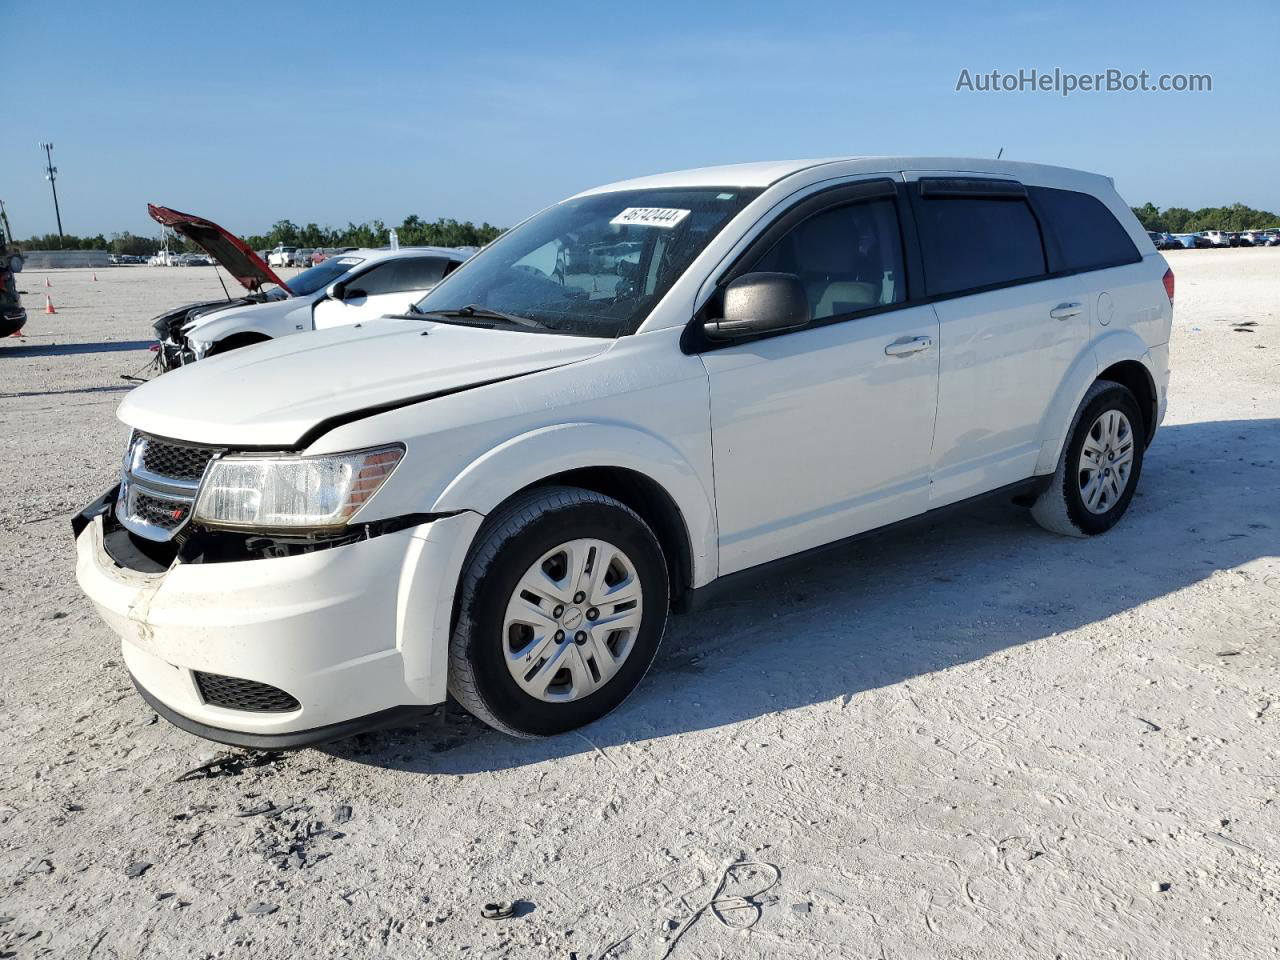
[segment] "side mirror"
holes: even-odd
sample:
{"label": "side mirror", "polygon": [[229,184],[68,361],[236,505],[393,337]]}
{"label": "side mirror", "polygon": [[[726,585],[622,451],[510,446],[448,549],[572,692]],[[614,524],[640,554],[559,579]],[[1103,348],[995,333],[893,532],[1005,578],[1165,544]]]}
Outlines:
{"label": "side mirror", "polygon": [[18,254],[15,254],[10,257],[9,265],[10,270],[14,273],[19,273],[23,270],[24,260],[22,256]]}
{"label": "side mirror", "polygon": [[346,293],[346,285],[341,281],[335,281],[326,288],[326,296],[331,299],[340,301],[344,300]]}
{"label": "side mirror", "polygon": [[703,328],[710,339],[720,341],[760,334],[801,328],[809,324],[810,312],[807,293],[800,279],[794,274],[760,272],[747,274],[734,279],[725,290],[723,317],[706,323]]}

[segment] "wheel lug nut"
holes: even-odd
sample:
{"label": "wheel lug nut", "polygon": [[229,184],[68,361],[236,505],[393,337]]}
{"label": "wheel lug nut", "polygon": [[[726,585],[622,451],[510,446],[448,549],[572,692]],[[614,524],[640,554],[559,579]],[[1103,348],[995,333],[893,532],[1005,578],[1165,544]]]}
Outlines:
{"label": "wheel lug nut", "polygon": [[574,603],[581,603],[585,599],[585,595],[583,592],[579,592],[574,595],[573,600]]}
{"label": "wheel lug nut", "polygon": [[557,617],[561,616],[564,610],[563,605],[556,605],[553,611],[553,615]]}
{"label": "wheel lug nut", "polygon": [[565,634],[563,630],[557,630],[554,635],[554,638],[557,643],[562,643],[565,639]]}
{"label": "wheel lug nut", "polygon": [[587,635],[584,631],[580,631],[576,633],[574,638],[576,643],[580,645],[584,643],[587,639]]}
{"label": "wheel lug nut", "polygon": [[593,621],[597,619],[599,615],[599,610],[593,607],[586,612],[586,616],[588,620]]}

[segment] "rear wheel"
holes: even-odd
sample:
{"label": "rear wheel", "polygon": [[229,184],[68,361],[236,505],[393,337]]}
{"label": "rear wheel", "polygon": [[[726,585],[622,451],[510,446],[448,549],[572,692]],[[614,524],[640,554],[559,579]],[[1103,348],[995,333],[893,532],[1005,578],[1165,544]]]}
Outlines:
{"label": "rear wheel", "polygon": [[1081,537],[1102,533],[1114,526],[1127,510],[1139,480],[1145,447],[1142,416],[1133,394],[1122,384],[1099,379],[1088,391],[1077,413],[1050,487],[1039,496],[1032,508],[1033,517],[1044,528],[1060,534]]}
{"label": "rear wheel", "polygon": [[450,645],[449,691],[470,712],[496,729],[521,738],[553,735],[588,723],[615,709],[640,682],[652,662],[665,629],[668,606],[667,566],[657,539],[641,518],[622,503],[597,493],[573,487],[546,487],[528,491],[494,513],[478,535],[462,579],[458,619]]}

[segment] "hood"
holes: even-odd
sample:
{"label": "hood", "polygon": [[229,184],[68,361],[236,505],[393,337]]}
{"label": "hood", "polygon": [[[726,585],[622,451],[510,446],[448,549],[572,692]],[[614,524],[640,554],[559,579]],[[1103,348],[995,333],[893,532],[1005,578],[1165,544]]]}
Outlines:
{"label": "hood", "polygon": [[130,392],[117,411],[120,419],[131,427],[166,438],[238,448],[291,448],[325,422],[349,420],[422,401],[435,396],[568,364],[598,355],[612,345],[612,340],[475,328],[413,320],[383,320],[368,324],[338,327],[275,340],[211,357],[158,378]]}
{"label": "hood", "polygon": [[286,283],[280,279],[262,259],[240,239],[212,221],[149,203],[148,212],[153,219],[199,246],[249,291],[258,291],[263,283],[270,282],[290,292]]}
{"label": "hood", "polygon": [[177,337],[185,324],[206,314],[237,306],[255,305],[262,302],[261,296],[256,295],[232,299],[223,299],[186,304],[180,307],[171,309],[153,319],[152,326],[158,339],[162,340]]}
{"label": "hood", "polygon": [[[198,339],[209,339],[201,335],[200,331],[209,325],[233,317],[239,322],[249,323],[251,329],[255,321],[269,325],[275,318],[300,310],[305,311],[307,327],[311,322],[310,306],[315,297],[266,297],[247,297],[232,301],[222,301],[220,305],[213,305],[211,309],[193,311],[180,328],[180,334]],[[275,336],[282,332],[293,333],[295,329],[291,327],[286,331],[263,331]],[[222,334],[214,334],[214,340],[227,332],[223,330]]]}

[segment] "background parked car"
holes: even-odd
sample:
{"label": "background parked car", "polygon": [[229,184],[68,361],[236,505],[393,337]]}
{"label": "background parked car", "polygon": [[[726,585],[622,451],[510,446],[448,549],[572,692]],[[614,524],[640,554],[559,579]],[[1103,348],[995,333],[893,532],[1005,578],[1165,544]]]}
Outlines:
{"label": "background parked car", "polygon": [[315,265],[322,262],[330,257],[340,255],[355,250],[355,247],[345,246],[325,248],[318,248],[311,254],[311,265]]}
{"label": "background parked car", "polygon": [[1205,230],[1200,234],[1209,241],[1210,246],[1223,248],[1232,246],[1230,234],[1228,232],[1219,230]]}
{"label": "background parked car", "polygon": [[407,311],[444,277],[474,253],[474,248],[403,247],[398,250],[355,249],[330,257],[284,282],[236,239],[211,222],[172,211],[159,212],[179,233],[190,231],[194,239],[225,263],[229,272],[243,283],[251,294],[238,300],[189,305],[157,318],[153,325],[160,343],[160,367],[169,370],[215,354],[304,331],[351,324]]}
{"label": "background parked car", "polygon": [[269,254],[266,259],[268,265],[272,267],[285,267],[290,265],[290,259],[297,249],[295,246],[287,246],[282,244],[276,246]]}

